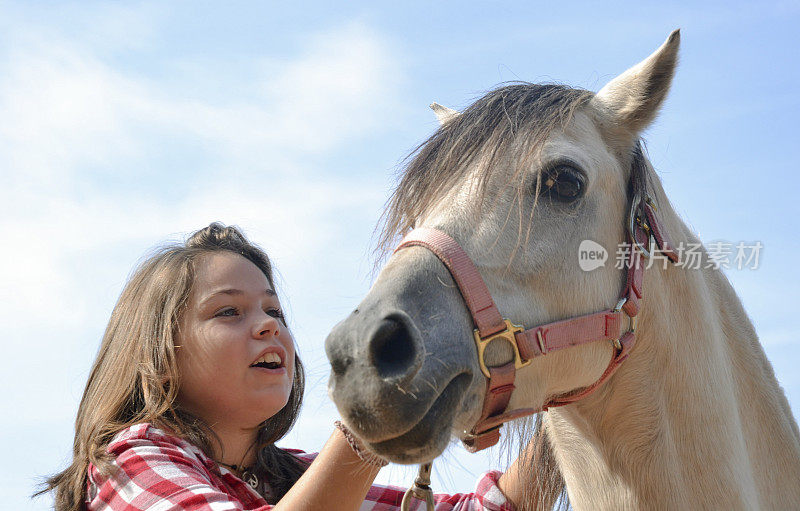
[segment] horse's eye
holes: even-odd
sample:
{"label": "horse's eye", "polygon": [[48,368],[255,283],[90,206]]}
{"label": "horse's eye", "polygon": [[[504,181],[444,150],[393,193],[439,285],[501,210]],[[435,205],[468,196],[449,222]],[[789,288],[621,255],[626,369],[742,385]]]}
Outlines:
{"label": "horse's eye", "polygon": [[541,194],[561,202],[570,202],[576,200],[583,194],[584,186],[584,179],[583,174],[571,166],[565,165],[560,165],[546,171],[542,175]]}

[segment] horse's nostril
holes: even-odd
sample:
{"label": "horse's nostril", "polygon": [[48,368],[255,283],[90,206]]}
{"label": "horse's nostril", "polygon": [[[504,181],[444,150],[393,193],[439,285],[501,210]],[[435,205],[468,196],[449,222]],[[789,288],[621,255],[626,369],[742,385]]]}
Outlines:
{"label": "horse's nostril", "polygon": [[390,318],[382,320],[369,342],[369,350],[371,361],[382,378],[395,378],[409,376],[409,372],[413,371],[417,355],[417,346],[405,322]]}
{"label": "horse's nostril", "polygon": [[332,370],[335,374],[340,375],[344,374],[352,362],[352,358],[348,356],[343,356],[341,357],[337,357],[331,358],[331,364]]}

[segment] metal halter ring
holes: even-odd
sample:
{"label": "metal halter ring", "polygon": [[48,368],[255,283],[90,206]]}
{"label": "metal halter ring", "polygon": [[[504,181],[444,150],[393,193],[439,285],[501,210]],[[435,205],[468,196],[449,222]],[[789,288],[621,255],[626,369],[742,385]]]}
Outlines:
{"label": "metal halter ring", "polygon": [[[630,316],[624,314],[628,317],[629,321],[629,325],[628,329],[625,333],[635,333],[638,323],[638,315]],[[623,307],[627,301],[627,297],[622,297],[617,303],[611,310],[611,312],[619,312],[623,310]],[[619,338],[615,338],[611,340],[612,346],[618,350],[622,350],[623,348]]]}
{"label": "metal halter ring", "polygon": [[434,505],[433,492],[430,486],[430,479],[432,462],[424,464],[420,465],[419,472],[413,486],[408,489],[404,495],[400,507],[401,511],[409,511],[412,497],[426,502],[426,511],[434,511]]}
{"label": "metal halter ring", "polygon": [[[632,241],[632,250],[634,245],[641,253],[645,259],[649,259],[651,255],[651,249],[654,239],[651,229],[647,223],[646,217],[643,219],[637,212],[643,200],[638,194],[633,199],[629,212],[627,225],[628,233]],[[644,229],[648,236],[647,247],[640,243],[635,235],[637,223]],[[653,207],[651,198],[647,195],[644,200]]]}

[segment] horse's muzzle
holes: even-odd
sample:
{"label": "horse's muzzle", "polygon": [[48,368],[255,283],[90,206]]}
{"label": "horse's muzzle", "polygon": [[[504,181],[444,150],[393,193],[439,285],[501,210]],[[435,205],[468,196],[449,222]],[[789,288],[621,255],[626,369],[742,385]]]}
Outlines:
{"label": "horse's muzzle", "polygon": [[428,453],[446,447],[455,417],[464,411],[463,400],[478,374],[471,334],[471,322],[458,290],[446,269],[426,251],[410,249],[392,258],[402,259],[404,264],[389,264],[358,308],[332,330],[326,341],[326,351],[332,367],[328,390],[347,425],[376,451],[398,462],[415,462],[418,456],[400,456],[404,452]]}

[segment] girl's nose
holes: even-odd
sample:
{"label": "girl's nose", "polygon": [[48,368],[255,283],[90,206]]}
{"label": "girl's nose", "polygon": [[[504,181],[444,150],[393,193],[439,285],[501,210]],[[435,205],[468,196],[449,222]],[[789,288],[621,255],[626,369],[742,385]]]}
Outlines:
{"label": "girl's nose", "polygon": [[277,318],[264,313],[264,318],[255,325],[254,330],[254,337],[261,338],[272,336],[277,336],[281,327],[280,322]]}

